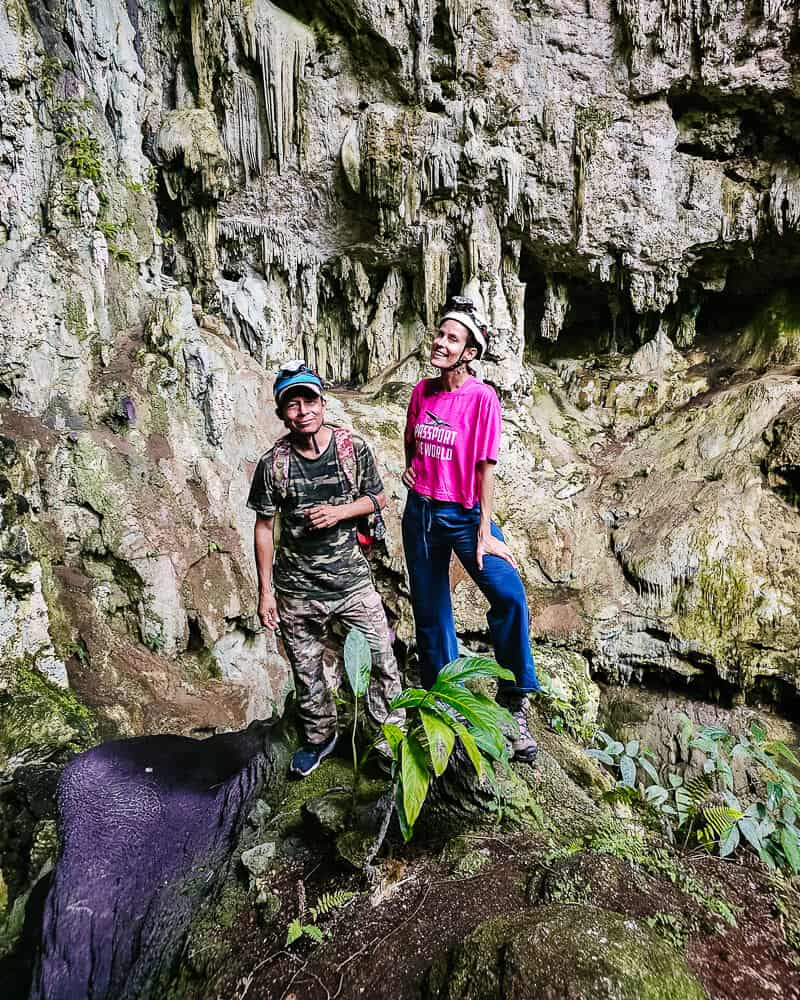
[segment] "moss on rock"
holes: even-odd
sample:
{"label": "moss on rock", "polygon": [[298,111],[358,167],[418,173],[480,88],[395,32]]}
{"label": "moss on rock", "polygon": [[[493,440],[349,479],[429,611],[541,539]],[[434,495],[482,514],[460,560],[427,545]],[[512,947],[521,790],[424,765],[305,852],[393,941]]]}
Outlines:
{"label": "moss on rock", "polygon": [[4,767],[10,757],[23,751],[46,750],[49,757],[55,752],[78,752],[92,745],[97,739],[95,723],[88,709],[77,701],[73,693],[49,682],[25,661],[4,665],[0,674],[0,768]]}
{"label": "moss on rock", "polygon": [[430,1000],[496,1000],[501,997],[511,1000],[534,997],[538,1000],[561,1000],[568,995],[573,1000],[702,1000],[706,995],[681,956],[643,922],[609,911],[589,906],[553,904],[537,908],[533,913],[509,917],[496,917],[485,922],[455,950],[449,963],[439,963],[432,969],[425,995]]}

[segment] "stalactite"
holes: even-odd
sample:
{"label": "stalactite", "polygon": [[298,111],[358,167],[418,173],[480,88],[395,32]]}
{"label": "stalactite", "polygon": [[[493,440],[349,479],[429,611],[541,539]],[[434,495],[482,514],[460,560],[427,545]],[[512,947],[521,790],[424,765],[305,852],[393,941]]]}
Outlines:
{"label": "stalactite", "polygon": [[454,35],[458,37],[463,36],[465,28],[469,23],[474,11],[475,0],[445,0],[445,6],[448,12],[448,17],[451,29]]}
{"label": "stalactite", "polygon": [[374,315],[366,330],[367,366],[366,375],[368,379],[375,377],[392,362],[400,358],[400,349],[397,336],[395,317],[400,303],[403,286],[402,278],[398,269],[392,267],[378,295]]}
{"label": "stalactite", "polygon": [[252,176],[258,176],[262,173],[264,157],[258,96],[255,85],[247,76],[240,73],[236,75],[232,113],[227,116],[225,141],[230,156],[238,160],[243,166],[246,179]]}
{"label": "stalactite", "polygon": [[448,248],[444,238],[444,223],[436,221],[427,223],[423,231],[422,255],[425,303],[424,307],[426,327],[431,329],[436,322],[440,311],[446,300],[450,257]]}
{"label": "stalactite", "polygon": [[769,193],[769,211],[774,226],[778,234],[782,236],[786,232],[800,228],[800,172],[793,165],[783,164],[776,169]]}
{"label": "stalactite", "polygon": [[[681,277],[685,277],[686,262],[675,261],[664,264],[656,269],[646,271],[642,270],[628,270],[628,290],[634,310],[641,315],[647,312],[662,312],[677,299]],[[632,262],[627,254],[623,254],[623,266],[629,268]]]}
{"label": "stalactite", "polygon": [[683,348],[688,348],[693,344],[696,334],[696,322],[700,309],[700,303],[696,303],[689,308],[681,312],[680,317],[676,326],[675,337],[675,341],[678,347]]}
{"label": "stalactite", "polygon": [[522,183],[524,176],[524,159],[514,150],[507,147],[502,147],[494,151],[493,158],[497,168],[499,178],[505,189],[504,222],[515,214],[519,203]]}
{"label": "stalactite", "polygon": [[544,299],[544,308],[540,326],[540,336],[544,339],[556,342],[563,327],[569,307],[568,287],[563,283],[556,280],[549,274],[546,278],[546,285]]}
{"label": "stalactite", "polygon": [[423,160],[423,173],[424,193],[426,197],[456,196],[458,189],[458,162],[460,151],[458,145],[447,140],[445,123],[437,120],[433,126],[433,135]]}
{"label": "stalactite", "polygon": [[248,55],[258,63],[261,69],[270,153],[276,160],[279,172],[283,172],[287,165],[298,157],[301,138],[300,97],[306,62],[314,46],[313,34],[305,25],[267,0],[254,0],[247,14],[247,34]]}
{"label": "stalactite", "polygon": [[749,240],[757,238],[760,226],[760,196],[751,188],[722,176],[721,219],[720,236],[724,241]]}
{"label": "stalactite", "polygon": [[362,121],[359,129],[363,186],[367,197],[378,206],[379,232],[390,234],[398,229],[402,215],[401,207],[406,202],[409,165],[413,161],[415,144],[421,144],[422,136],[417,134],[419,121],[412,113],[406,113],[385,105],[373,105]]}

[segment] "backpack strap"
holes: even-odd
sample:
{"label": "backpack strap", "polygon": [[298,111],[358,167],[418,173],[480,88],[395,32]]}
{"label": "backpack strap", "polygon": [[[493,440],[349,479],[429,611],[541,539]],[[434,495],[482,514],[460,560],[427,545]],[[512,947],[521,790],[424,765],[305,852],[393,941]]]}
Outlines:
{"label": "backpack strap", "polygon": [[357,492],[357,466],[352,435],[348,429],[336,427],[333,432],[337,454],[348,485],[352,491]]}
{"label": "backpack strap", "polygon": [[286,500],[288,493],[289,470],[291,457],[290,435],[286,435],[277,441],[272,450],[272,475],[274,487],[282,501]]}

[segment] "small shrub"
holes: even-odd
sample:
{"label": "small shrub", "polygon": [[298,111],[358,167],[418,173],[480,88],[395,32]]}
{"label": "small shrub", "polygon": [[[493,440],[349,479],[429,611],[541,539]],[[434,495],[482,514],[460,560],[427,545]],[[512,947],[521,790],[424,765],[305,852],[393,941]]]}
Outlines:
{"label": "small shrub", "polygon": [[[684,750],[695,749],[705,754],[703,773],[689,778],[670,772],[663,783],[650,759],[652,755],[634,739],[624,745],[600,730],[595,737],[602,745],[585,751],[619,776],[613,797],[621,797],[660,816],[664,832],[671,841],[681,838],[685,847],[692,841],[725,858],[740,849],[753,851],[771,869],[789,869],[795,873],[800,872],[800,781],[785,765],[800,769],[800,760],[783,741],[767,740],[765,731],[754,722],[749,732],[735,738],[723,727],[703,727],[696,732],[689,718],[683,717],[678,738]],[[744,803],[734,794],[732,763],[735,759],[759,774],[759,786]]]}

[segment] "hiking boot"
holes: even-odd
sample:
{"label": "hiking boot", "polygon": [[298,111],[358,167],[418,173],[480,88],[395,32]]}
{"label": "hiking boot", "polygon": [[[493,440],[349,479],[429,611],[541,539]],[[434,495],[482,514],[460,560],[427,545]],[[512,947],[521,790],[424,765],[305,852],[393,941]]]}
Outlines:
{"label": "hiking boot", "polygon": [[518,763],[533,763],[538,753],[538,746],[528,726],[527,713],[527,695],[504,695],[498,694],[498,702],[510,712],[515,724],[514,728],[508,727],[505,734],[512,751],[511,760]]}
{"label": "hiking boot", "polygon": [[332,753],[336,745],[338,735],[335,733],[327,742],[319,744],[307,744],[296,751],[292,758],[290,766],[290,773],[299,777],[305,777],[312,773],[326,757]]}

